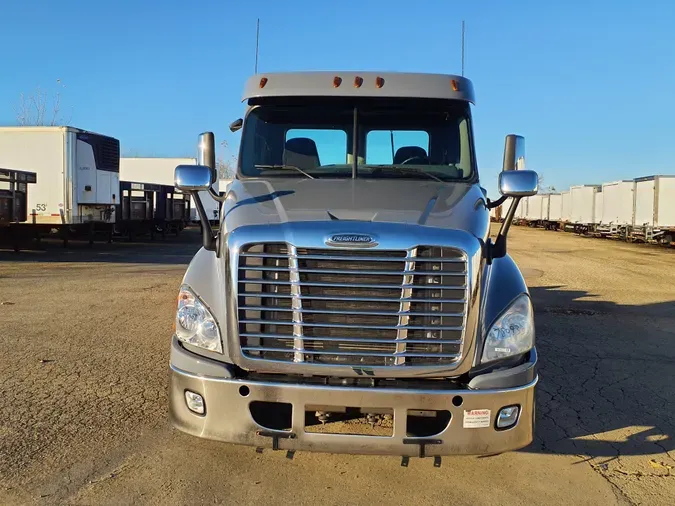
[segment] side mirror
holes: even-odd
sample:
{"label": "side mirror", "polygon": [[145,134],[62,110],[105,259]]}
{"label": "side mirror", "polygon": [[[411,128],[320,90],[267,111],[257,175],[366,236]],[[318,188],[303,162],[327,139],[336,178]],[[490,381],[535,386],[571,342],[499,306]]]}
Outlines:
{"label": "side mirror", "polygon": [[509,197],[523,197],[535,195],[538,191],[538,176],[535,171],[527,170],[508,170],[500,173],[499,178],[499,190],[502,195]]}
{"label": "side mirror", "polygon": [[235,132],[241,129],[243,125],[243,120],[244,119],[240,118],[231,123],[229,127],[229,128],[231,132]]}
{"label": "side mirror", "polygon": [[525,141],[524,137],[514,134],[506,135],[505,142],[503,165],[502,171],[521,170],[525,170]]}
{"label": "side mirror", "polygon": [[216,177],[216,171],[209,167],[204,165],[180,165],[175,168],[174,179],[175,187],[185,192],[208,191],[211,186],[215,183]]}

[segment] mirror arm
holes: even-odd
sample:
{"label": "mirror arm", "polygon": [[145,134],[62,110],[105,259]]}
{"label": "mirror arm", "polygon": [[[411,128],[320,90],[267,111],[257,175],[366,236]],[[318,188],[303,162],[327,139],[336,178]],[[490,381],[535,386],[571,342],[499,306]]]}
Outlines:
{"label": "mirror arm", "polygon": [[215,192],[211,186],[208,191],[209,191],[210,196],[215,200],[219,202],[225,202],[225,201],[227,197],[226,195],[222,195],[222,196]]}
{"label": "mirror arm", "polygon": [[197,191],[189,192],[194,199],[196,208],[199,215],[202,227],[202,233],[203,247],[209,251],[216,251],[216,237],[211,229],[211,225],[202,202]]}
{"label": "mirror arm", "polygon": [[505,202],[508,198],[508,196],[501,196],[500,198],[495,201],[491,201],[488,197],[487,202],[487,207],[488,209],[492,209],[498,207]]}
{"label": "mirror arm", "polygon": [[493,258],[501,258],[505,256],[507,251],[507,235],[514,218],[516,210],[522,198],[523,197],[514,197],[511,205],[500,228],[494,243],[491,243],[488,249],[487,260],[490,264]]}

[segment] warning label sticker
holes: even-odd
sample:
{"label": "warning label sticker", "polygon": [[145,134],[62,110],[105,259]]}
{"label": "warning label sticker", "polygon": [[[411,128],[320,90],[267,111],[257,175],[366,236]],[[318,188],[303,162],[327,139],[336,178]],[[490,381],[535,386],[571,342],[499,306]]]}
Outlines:
{"label": "warning label sticker", "polygon": [[490,409],[477,409],[473,410],[464,410],[463,424],[463,428],[481,428],[490,427],[491,413]]}

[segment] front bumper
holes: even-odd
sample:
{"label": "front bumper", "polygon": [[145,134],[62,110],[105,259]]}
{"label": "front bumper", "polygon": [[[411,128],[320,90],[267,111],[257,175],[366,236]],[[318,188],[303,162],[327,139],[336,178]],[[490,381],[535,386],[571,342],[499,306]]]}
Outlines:
{"label": "front bumper", "polygon": [[[300,450],[338,453],[418,456],[424,439],[430,443],[422,450],[427,456],[465,454],[494,454],[518,449],[528,445],[533,440],[534,418],[534,392],[538,377],[521,386],[509,388],[477,390],[465,389],[435,390],[353,387],[346,387],[253,381],[241,379],[197,375],[178,368],[172,359],[170,385],[170,417],[175,427],[192,435],[232,443],[289,450]],[[380,436],[314,433],[305,432],[305,408],[317,405],[393,409],[393,436]],[[408,410],[446,410],[451,412],[451,422],[439,434],[426,438],[411,438],[406,434]],[[287,403],[292,405],[291,431],[274,431],[256,424],[248,406],[254,401]],[[496,430],[495,418],[501,407],[519,405],[521,409],[516,425],[506,430]],[[465,410],[490,410],[489,426],[477,428],[464,428]],[[197,415],[188,409],[185,400],[186,389],[203,396],[206,408],[205,415]],[[453,405],[453,399],[460,395],[463,401],[460,407]],[[276,433],[282,437],[273,438]]]}

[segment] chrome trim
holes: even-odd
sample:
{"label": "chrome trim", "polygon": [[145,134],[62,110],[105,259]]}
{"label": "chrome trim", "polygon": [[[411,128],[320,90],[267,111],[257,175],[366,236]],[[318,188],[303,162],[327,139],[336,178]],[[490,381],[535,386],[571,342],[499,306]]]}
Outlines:
{"label": "chrome trim", "polygon": [[295,351],[294,356],[294,362],[304,362],[304,357],[303,350],[304,348],[303,333],[302,300],[300,298],[300,279],[298,269],[297,251],[294,246],[288,245],[289,253],[295,257],[288,259],[290,273],[288,278],[292,283],[290,290],[292,298],[291,303],[293,311],[292,319],[293,323],[293,347]]}
{"label": "chrome trim", "polygon": [[[295,253],[270,257],[289,261],[307,258],[297,254],[298,249],[313,249],[326,250],[324,239],[337,224],[333,222],[290,222],[279,225],[259,225],[238,227],[227,234],[228,264],[227,302],[228,313],[237,316],[228,320],[228,344],[229,355],[234,363],[243,369],[274,373],[288,373],[332,376],[355,377],[362,375],[364,370],[373,377],[454,377],[469,371],[473,362],[478,321],[482,271],[482,251],[480,242],[468,232],[405,224],[361,222],[351,225],[358,232],[377,234],[379,241],[378,246],[369,251],[398,251],[402,253],[399,259],[386,257],[390,261],[406,261],[405,251],[415,248],[420,245],[452,248],[464,252],[463,260],[450,257],[442,260],[466,262],[466,283],[459,286],[435,285],[430,289],[440,289],[462,291],[457,297],[438,299],[439,302],[465,304],[464,324],[454,329],[464,329],[460,353],[461,357],[452,363],[433,365],[383,365],[358,367],[347,365],[308,362],[304,356],[307,350],[303,350],[304,363],[281,360],[259,359],[245,356],[239,344],[239,299],[246,292],[238,293],[239,284],[239,254],[245,246],[252,244],[273,243],[295,246]],[[303,327],[302,321],[294,321],[303,314],[302,300],[355,300],[389,302],[420,302],[429,300],[421,298],[363,297],[359,299],[290,294],[286,291],[277,297],[291,301],[296,300],[293,313],[297,315],[291,323]],[[353,284],[331,283],[302,283],[280,280],[279,285],[302,286],[357,287]],[[401,290],[413,287],[409,282],[394,285],[362,284],[359,287],[380,289],[387,288]],[[250,280],[246,283],[259,284],[264,280]],[[364,258],[348,254],[345,247],[345,257]],[[367,260],[378,261],[379,256],[374,255]],[[437,259],[424,257],[424,261],[432,262]],[[300,341],[292,348],[300,351]],[[293,261],[297,274],[299,265]],[[260,294],[249,294],[254,298]],[[263,294],[271,297],[277,294]],[[392,327],[398,331],[398,325]]]}

